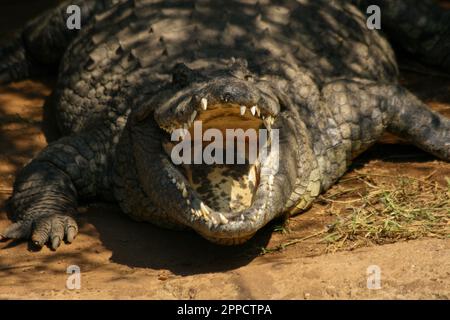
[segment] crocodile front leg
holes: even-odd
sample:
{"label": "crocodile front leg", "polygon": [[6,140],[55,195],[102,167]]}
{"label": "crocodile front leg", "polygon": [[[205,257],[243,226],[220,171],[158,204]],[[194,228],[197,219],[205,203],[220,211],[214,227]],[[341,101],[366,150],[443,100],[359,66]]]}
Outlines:
{"label": "crocodile front leg", "polygon": [[8,204],[11,210],[13,223],[0,235],[0,239],[31,239],[36,246],[41,247],[48,242],[52,249],[57,249],[63,239],[71,243],[79,230],[73,216],[76,212],[78,198],[89,198],[103,193],[109,186],[109,182],[104,178],[108,176],[108,160],[113,148],[109,130],[102,128],[94,130],[73,136],[65,137],[50,145],[22,170],[15,181],[13,194]]}

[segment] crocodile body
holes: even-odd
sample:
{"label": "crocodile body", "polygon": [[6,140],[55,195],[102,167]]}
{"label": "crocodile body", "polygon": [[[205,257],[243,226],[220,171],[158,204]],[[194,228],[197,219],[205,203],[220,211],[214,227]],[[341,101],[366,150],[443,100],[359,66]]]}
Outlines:
{"label": "crocodile body", "polygon": [[[212,242],[224,244],[241,244],[274,218],[303,211],[309,207],[315,198],[343,175],[354,158],[373,144],[386,130],[398,134],[438,157],[450,160],[450,120],[429,109],[420,101],[397,83],[398,72],[394,53],[387,39],[381,32],[366,28],[365,1],[199,1],[104,1],[70,1],[82,8],[82,27],[79,32],[68,30],[65,25],[67,3],[31,21],[12,42],[0,48],[0,82],[19,80],[58,66],[58,82],[53,95],[58,124],[64,136],[51,144],[20,172],[16,180],[10,206],[14,223],[3,234],[3,238],[26,238],[41,246],[48,242],[55,250],[64,238],[71,243],[78,230],[74,217],[79,199],[104,199],[117,201],[123,211],[135,219],[171,228],[191,228]],[[193,184],[206,185],[210,182],[188,174],[172,163],[164,146],[173,130],[196,120],[212,125],[212,114],[228,126],[238,128],[244,123],[255,123],[260,127],[279,130],[279,166],[275,172],[270,161],[257,167],[256,187],[250,190],[250,201],[238,209],[224,210]],[[406,10],[406,1],[375,1],[382,9],[386,32],[404,49],[423,61],[450,70],[449,17],[428,1],[414,1],[415,9]],[[396,20],[402,21],[396,29]]]}

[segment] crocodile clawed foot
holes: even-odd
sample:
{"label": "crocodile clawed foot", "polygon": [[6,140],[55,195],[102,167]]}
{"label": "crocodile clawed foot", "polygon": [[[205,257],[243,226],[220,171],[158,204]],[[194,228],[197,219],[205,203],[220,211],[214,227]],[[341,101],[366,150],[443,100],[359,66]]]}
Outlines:
{"label": "crocodile clawed foot", "polygon": [[56,250],[60,246],[61,242],[65,239],[67,243],[72,243],[78,232],[78,228],[77,224],[73,218],[67,215],[55,214],[40,216],[31,221],[20,220],[12,224],[3,231],[0,235],[0,240],[15,239],[31,239],[32,243],[35,248],[40,248],[47,243],[52,250]]}

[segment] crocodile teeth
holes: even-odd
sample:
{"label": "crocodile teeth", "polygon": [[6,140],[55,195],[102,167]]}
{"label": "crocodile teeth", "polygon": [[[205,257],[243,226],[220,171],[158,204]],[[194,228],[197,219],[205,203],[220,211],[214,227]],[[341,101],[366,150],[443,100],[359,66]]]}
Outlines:
{"label": "crocodile teeth", "polygon": [[270,116],[268,116],[265,120],[263,116],[264,122],[264,123],[266,127],[270,132],[271,128],[271,127],[275,120]]}
{"label": "crocodile teeth", "polygon": [[219,215],[220,220],[222,224],[226,224],[228,223],[228,219],[221,213]]}
{"label": "crocodile teeth", "polygon": [[200,208],[202,212],[205,216],[209,216],[209,211],[205,204],[202,201],[200,204]]}
{"label": "crocodile teeth", "polygon": [[250,109],[251,112],[253,116],[255,116],[257,108],[256,106],[252,106]]}
{"label": "crocodile teeth", "polygon": [[243,116],[245,114],[246,110],[246,106],[241,106],[240,109],[240,115]]}
{"label": "crocodile teeth", "polygon": [[185,187],[182,191],[182,196],[185,198],[187,198],[188,194],[188,192],[186,188]]}
{"label": "crocodile teeth", "polygon": [[194,110],[194,111],[191,116],[190,120],[191,124],[195,119],[197,115],[197,111]]}
{"label": "crocodile teeth", "polygon": [[257,115],[259,118],[261,116],[260,109],[256,106],[255,105],[256,109]]}
{"label": "crocodile teeth", "polygon": [[208,103],[206,98],[202,98],[201,101],[201,105],[203,110],[207,110],[207,107]]}
{"label": "crocodile teeth", "polygon": [[183,182],[177,182],[176,185],[179,190],[182,191],[185,187]]}
{"label": "crocodile teeth", "polygon": [[264,120],[264,124],[266,128],[270,131],[271,129],[271,122],[269,117],[265,119]]}

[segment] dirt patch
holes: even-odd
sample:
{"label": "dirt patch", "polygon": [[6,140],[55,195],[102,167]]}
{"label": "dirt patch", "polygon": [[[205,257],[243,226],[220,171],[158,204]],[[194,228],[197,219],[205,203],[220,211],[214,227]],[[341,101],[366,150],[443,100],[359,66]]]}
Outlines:
{"label": "dirt patch", "polygon": [[[281,299],[368,298],[427,298],[450,299],[450,241],[446,237],[429,238],[434,234],[421,234],[419,239],[407,241],[408,237],[400,237],[396,243],[380,245],[373,241],[358,243],[363,246],[354,250],[356,241],[350,242],[336,252],[328,254],[329,244],[321,240],[327,235],[323,232],[337,220],[336,212],[344,212],[349,206],[335,202],[354,200],[355,192],[342,192],[351,188],[358,190],[365,182],[354,180],[355,176],[368,173],[381,176],[375,181],[377,186],[394,185],[391,176],[403,176],[424,181],[438,188],[447,188],[446,177],[450,177],[450,164],[439,160],[388,134],[382,141],[356,160],[349,172],[306,213],[290,219],[287,226],[277,220],[257,234],[255,238],[244,245],[235,247],[220,247],[209,243],[194,233],[165,230],[146,224],[132,221],[111,204],[93,204],[82,207],[79,215],[80,234],[72,245],[63,245],[55,253],[45,247],[39,252],[29,251],[27,242],[12,242],[0,243],[0,298],[92,299],[135,298],[166,299],[182,298],[186,299],[255,298]],[[53,79],[37,81],[25,81],[0,87],[0,230],[9,224],[4,207],[5,200],[9,197],[16,173],[57,134],[51,111],[43,107],[53,85]],[[422,68],[418,73],[404,72],[401,81],[434,109],[450,117],[450,78],[425,75]],[[66,288],[67,268],[71,265],[78,265],[81,270],[81,289],[73,291]],[[367,268],[373,264],[381,268],[381,290],[367,289]],[[30,6],[26,14],[17,9],[16,2],[6,1],[5,6],[25,19],[43,7]],[[262,256],[263,248],[277,248],[290,241],[296,242],[283,249]],[[425,189],[420,189],[414,189],[418,197]],[[10,26],[5,23],[0,26],[5,31]],[[409,63],[407,70],[417,68]]]}

